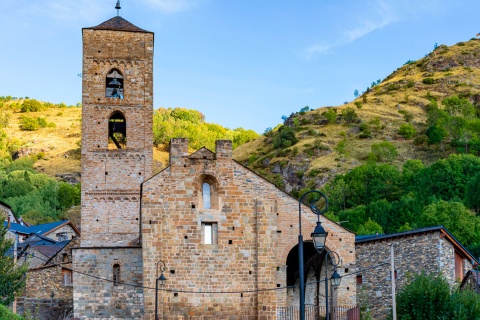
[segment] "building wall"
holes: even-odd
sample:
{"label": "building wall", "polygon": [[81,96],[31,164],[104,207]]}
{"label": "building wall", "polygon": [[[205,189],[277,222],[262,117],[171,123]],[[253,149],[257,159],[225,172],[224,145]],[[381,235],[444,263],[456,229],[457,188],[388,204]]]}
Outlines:
{"label": "building wall", "polygon": [[[254,292],[258,289],[269,289],[286,286],[286,260],[289,252],[298,243],[298,202],[270,183],[231,159],[231,141],[218,141],[215,155],[204,149],[188,156],[188,142],[184,139],[173,139],[171,143],[170,161],[172,165],[143,184],[142,213],[142,233],[144,286],[154,287],[157,274],[155,264],[160,260],[165,261],[167,282],[164,289],[188,291],[188,293],[163,291],[158,308],[170,318],[209,316],[223,317],[236,314],[240,319],[275,319],[276,308],[287,304],[286,290]],[[330,233],[327,242],[328,247],[337,251],[343,260],[342,265],[355,266],[354,235],[328,220],[322,218],[323,225]],[[203,222],[216,222],[218,228],[216,245],[202,244],[202,226]],[[214,187],[214,206],[210,209],[203,209],[201,183],[206,176]],[[346,277],[345,284],[350,290],[344,290],[340,304],[356,304],[354,277]],[[304,207],[303,224],[304,238],[309,240],[317,217]],[[145,319],[154,319],[154,296],[145,294]]]}
{"label": "building wall", "polygon": [[52,232],[44,234],[44,236],[45,236],[58,241],[57,233],[66,233],[67,237],[66,241],[67,240],[70,240],[75,237],[78,237],[79,235],[72,227],[71,225],[67,224],[65,225],[52,231]]}
{"label": "building wall", "polygon": [[[126,248],[115,247],[117,248],[79,248],[73,249],[73,268],[74,272],[73,279],[75,288],[73,296],[74,300],[74,317],[81,319],[143,319],[143,313],[142,265],[142,257],[141,248],[124,247]],[[113,267],[116,263],[120,265],[120,282],[117,286],[113,282]],[[122,283],[132,284],[137,286],[126,285]]]}
{"label": "building wall", "polygon": [[[442,237],[440,231],[433,231],[424,233],[366,242],[356,244],[356,252],[357,270],[362,276],[362,284],[357,286],[357,297],[359,305],[367,306],[372,313],[373,319],[384,319],[391,310],[391,287],[390,268],[391,245],[394,244],[394,262],[397,273],[396,285],[397,293],[412,275],[425,271],[426,273],[441,272],[452,285],[455,281],[454,246],[446,238]],[[465,273],[471,266],[468,259],[463,259]],[[387,263],[384,265],[378,264]]]}
{"label": "building wall", "polygon": [[[82,246],[120,246],[137,245],[139,234],[140,185],[146,177],[151,177],[152,169],[153,70],[153,34],[148,32],[135,32],[83,29],[83,46],[82,141],[82,229],[84,233],[82,239]],[[114,111],[120,111],[125,116],[127,144],[125,149],[108,150],[108,120]],[[124,99],[105,98],[106,75],[114,68],[118,69],[124,76]]]}

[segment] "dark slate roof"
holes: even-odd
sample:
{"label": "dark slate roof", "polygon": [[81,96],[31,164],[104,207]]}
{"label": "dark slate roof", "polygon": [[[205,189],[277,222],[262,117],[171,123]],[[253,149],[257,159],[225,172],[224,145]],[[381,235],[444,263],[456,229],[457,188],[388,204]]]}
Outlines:
{"label": "dark slate roof", "polygon": [[152,33],[152,32],[142,29],[134,25],[128,21],[119,16],[116,16],[94,27],[88,28],[85,29],[104,30],[120,31],[139,32],[143,32]]}
{"label": "dark slate roof", "polygon": [[404,232],[395,233],[389,234],[379,234],[360,236],[355,236],[355,245],[368,242],[388,239],[393,238],[406,236],[428,232],[436,231],[440,231],[447,235],[452,243],[463,252],[467,256],[477,264],[480,262],[447,230],[444,226],[440,225],[441,226],[436,226],[417,229]]}
{"label": "dark slate roof", "polygon": [[49,258],[53,257],[56,253],[63,249],[64,246],[54,245],[35,245],[31,247],[43,254]]}
{"label": "dark slate roof", "polygon": [[442,226],[436,226],[432,227],[429,227],[413,230],[403,232],[387,234],[378,234],[368,235],[356,236],[355,239],[355,244],[360,243],[380,240],[392,238],[421,233],[440,230],[444,230],[446,229]]}

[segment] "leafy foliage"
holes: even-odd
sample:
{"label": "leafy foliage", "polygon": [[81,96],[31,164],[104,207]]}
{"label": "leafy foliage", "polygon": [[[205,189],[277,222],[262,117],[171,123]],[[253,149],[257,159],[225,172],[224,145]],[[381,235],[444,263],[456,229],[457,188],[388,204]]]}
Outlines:
{"label": "leafy foliage", "polygon": [[0,319],[7,320],[21,320],[24,319],[20,316],[15,314],[5,306],[0,304]]}
{"label": "leafy foliage", "polygon": [[401,125],[399,129],[398,134],[407,139],[410,139],[414,137],[416,133],[416,131],[414,127],[411,124],[405,123]]}
{"label": "leafy foliage", "polygon": [[396,148],[391,142],[387,141],[384,141],[379,143],[371,145],[371,154],[375,160],[382,162],[391,162],[397,157],[398,153]]}
{"label": "leafy foliage", "polygon": [[[25,274],[28,269],[28,264],[21,265],[15,265],[13,257],[12,257],[7,254],[8,250],[12,247],[14,241],[6,239],[7,229],[1,225],[0,230],[0,304],[4,305],[8,305],[12,303],[16,295],[20,295],[25,286]],[[1,308],[0,312],[2,312]]]}
{"label": "leafy foliage", "polygon": [[255,131],[239,128],[232,130],[213,123],[207,123],[203,114],[195,110],[180,108],[169,109],[161,108],[155,111],[153,121],[153,128],[154,144],[157,146],[161,144],[168,144],[172,138],[181,137],[189,139],[189,146],[193,149],[198,149],[205,146],[213,151],[215,148],[215,141],[223,139],[232,140],[233,149],[256,138],[259,136]]}
{"label": "leafy foliage", "polygon": [[296,138],[294,129],[290,127],[286,126],[281,126],[278,130],[274,136],[273,141],[273,147],[276,149],[280,149],[287,148],[297,143],[298,139]]}
{"label": "leafy foliage", "polygon": [[37,100],[33,99],[27,99],[22,103],[21,110],[23,112],[37,112],[41,110],[42,110],[43,106],[42,103]]}
{"label": "leafy foliage", "polygon": [[435,273],[431,274],[422,273],[414,276],[397,294],[397,315],[399,320],[424,319],[441,319],[464,320],[477,319],[480,312],[480,296],[471,290],[453,290],[443,276]]}

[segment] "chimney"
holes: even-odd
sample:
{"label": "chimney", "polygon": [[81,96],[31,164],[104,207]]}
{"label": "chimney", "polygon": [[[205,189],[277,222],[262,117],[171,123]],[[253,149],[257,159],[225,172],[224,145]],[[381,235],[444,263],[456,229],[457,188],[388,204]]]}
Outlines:
{"label": "chimney", "polygon": [[216,160],[227,159],[231,159],[232,157],[232,142],[229,140],[217,140],[216,143]]}
{"label": "chimney", "polygon": [[170,166],[183,166],[185,163],[184,158],[185,160],[188,156],[188,139],[184,138],[173,138],[170,142],[170,157],[169,155]]}
{"label": "chimney", "polygon": [[11,225],[11,219],[9,214],[8,217],[7,229],[10,229]]}

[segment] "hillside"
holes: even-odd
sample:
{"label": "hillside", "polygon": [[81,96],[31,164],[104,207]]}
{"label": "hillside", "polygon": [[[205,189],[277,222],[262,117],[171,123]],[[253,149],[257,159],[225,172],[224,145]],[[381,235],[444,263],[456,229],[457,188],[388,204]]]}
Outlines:
{"label": "hillside", "polygon": [[[447,97],[456,96],[460,99],[465,98],[473,105],[477,122],[480,102],[480,40],[473,39],[449,47],[442,45],[421,59],[407,62],[382,81],[376,81],[354,100],[341,106],[333,107],[323,107],[307,112],[308,107],[285,118],[285,122],[257,139],[233,151],[235,158],[255,171],[265,176],[278,186],[295,195],[303,188],[321,188],[336,175],[345,173],[367,161],[371,156],[372,146],[388,140],[396,147],[398,154],[394,159],[386,160],[377,159],[378,162],[390,162],[400,167],[407,159],[419,159],[425,164],[430,164],[439,159],[462,150],[462,140],[452,134],[448,135],[441,143],[432,143],[432,139],[426,134],[434,119],[426,113],[437,105],[441,111],[446,108],[441,101]],[[480,134],[480,130],[473,125],[465,141],[477,139]],[[400,134],[399,129],[403,124],[404,131]],[[471,147],[470,153],[479,153]],[[413,127],[414,132],[404,134]],[[292,132],[295,137],[290,139]]]}

